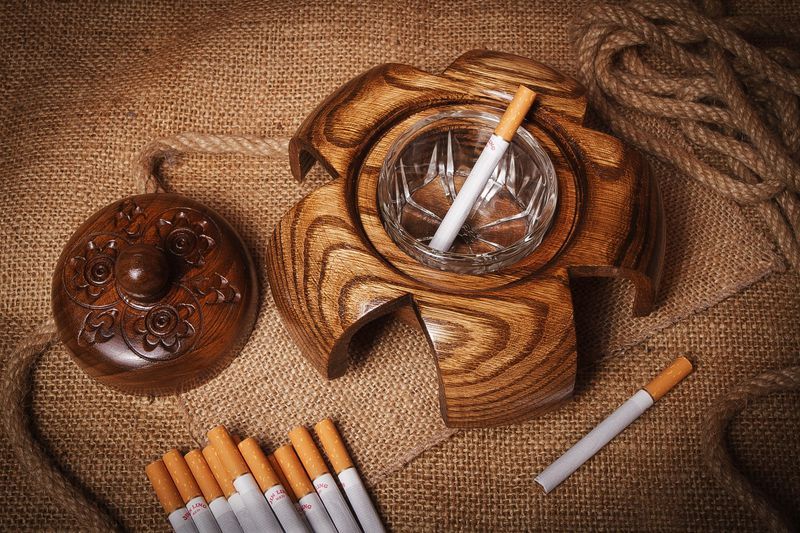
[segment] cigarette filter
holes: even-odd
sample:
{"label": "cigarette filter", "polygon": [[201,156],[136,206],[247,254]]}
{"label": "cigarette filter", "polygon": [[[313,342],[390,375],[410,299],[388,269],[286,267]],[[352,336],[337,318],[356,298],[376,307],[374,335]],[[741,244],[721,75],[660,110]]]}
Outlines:
{"label": "cigarette filter", "polygon": [[274,454],[270,454],[268,457],[269,462],[279,479],[287,494],[292,501],[297,511],[300,518],[309,530],[312,529],[299,503],[298,499],[291,486],[284,474],[277,459]]}
{"label": "cigarette filter", "polygon": [[535,478],[535,480],[547,494],[556,487],[649,408],[669,390],[692,372],[692,364],[686,357],[679,357],[666,369],[643,388],[637,392],[577,443]]}
{"label": "cigarette filter", "polygon": [[315,488],[326,508],[335,526],[340,533],[360,533],[360,528],[341,492],[335,480],[331,474],[309,432],[305,427],[299,426],[289,432],[289,437],[304,467],[313,481]]}
{"label": "cigarette filter", "polygon": [[301,509],[315,533],[337,533],[337,530],[321,500],[314,488],[294,450],[291,445],[286,445],[275,450],[274,454],[294,493],[298,496]]}
{"label": "cigarette filter", "polygon": [[215,449],[212,445],[208,445],[203,450],[203,455],[210,468],[235,514],[238,521],[245,533],[258,533],[259,531],[256,525],[250,515],[240,495],[236,490],[233,484],[233,478],[224,467],[221,462]]}
{"label": "cigarette filter", "polygon": [[449,250],[494,171],[535,99],[535,93],[527,87],[520,85],[512,100],[461,188],[429,244],[431,248],[441,251]]}
{"label": "cigarette filter", "polygon": [[225,497],[201,451],[196,449],[187,453],[184,458],[191,472],[198,484],[219,527],[223,533],[244,533],[228,501]]}
{"label": "cigarette filter", "polygon": [[288,533],[300,532],[307,533],[309,529],[298,515],[294,505],[256,440],[252,438],[248,438],[239,443],[238,447],[264,495],[266,499],[284,530]]}
{"label": "cigarette filter", "polygon": [[195,525],[200,533],[221,533],[218,525],[205,499],[182,454],[175,448],[163,455],[163,461],[192,517]]}
{"label": "cigarette filter", "polygon": [[152,485],[158,499],[167,514],[168,521],[173,529],[176,533],[197,533],[198,531],[194,524],[191,515],[184,505],[183,500],[163,461],[159,459],[149,464],[145,470],[146,474]]}
{"label": "cigarette filter", "polygon": [[279,523],[249,470],[233,439],[224,426],[217,426],[207,433],[209,440],[214,447],[222,464],[233,478],[233,484],[243,501],[251,518],[259,530],[280,533],[282,530]]}
{"label": "cigarette filter", "polygon": [[347,497],[361,525],[365,532],[385,532],[384,527],[375,507],[358,473],[339,433],[333,421],[328,418],[316,424],[315,430],[326,454],[336,472]]}

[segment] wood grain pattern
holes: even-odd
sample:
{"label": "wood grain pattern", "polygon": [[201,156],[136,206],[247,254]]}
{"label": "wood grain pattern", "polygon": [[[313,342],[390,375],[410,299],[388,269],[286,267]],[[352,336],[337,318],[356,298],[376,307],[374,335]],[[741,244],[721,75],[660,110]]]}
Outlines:
{"label": "wood grain pattern", "polygon": [[125,392],[146,395],[157,395],[181,392],[205,382],[228,365],[247,340],[255,320],[258,292],[254,266],[249,253],[237,233],[221,216],[199,203],[175,194],[147,194],[128,198],[114,203],[98,211],[77,230],[64,248],[53,277],[52,305],[61,338],[79,365],[91,376],[105,384]]}
{"label": "wood grain pattern", "polygon": [[[299,180],[317,160],[336,178],[299,202],[280,221],[269,244],[268,275],[273,295],[286,325],[303,352],[322,374],[332,379],[347,370],[347,347],[353,334],[376,317],[393,311],[419,325],[429,341],[439,374],[442,415],[449,426],[470,427],[504,424],[524,420],[570,397],[574,384],[577,361],[569,276],[626,276],[636,286],[635,314],[647,313],[655,301],[664,250],[663,214],[657,187],[640,156],[616,139],[581,126],[586,107],[583,89],[574,81],[548,67],[521,57],[478,50],[460,57],[438,77],[404,65],[382,65],[362,74],[331,95],[304,121],[290,144],[291,169]],[[428,268],[404,253],[383,229],[375,195],[380,170],[390,145],[417,120],[448,109],[482,110],[500,114],[520,82],[541,94],[523,126],[531,132],[550,156],[558,177],[559,199],[554,221],[540,246],[519,262],[486,275],[457,274]]]}

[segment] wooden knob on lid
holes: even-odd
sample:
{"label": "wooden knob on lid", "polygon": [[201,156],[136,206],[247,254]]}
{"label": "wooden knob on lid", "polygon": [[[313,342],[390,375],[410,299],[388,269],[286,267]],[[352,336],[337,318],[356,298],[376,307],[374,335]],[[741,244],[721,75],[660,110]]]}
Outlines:
{"label": "wooden knob on lid", "polygon": [[253,261],[241,238],[225,219],[204,205],[176,194],[145,194],[115,202],[92,215],[72,236],[62,252],[53,277],[52,294],[53,311],[61,339],[81,367],[95,379],[125,392],[147,395],[158,395],[179,393],[205,382],[227,366],[245,343],[254,324],[258,297],[258,288]]}
{"label": "wooden knob on lid", "polygon": [[137,244],[121,251],[116,261],[115,274],[119,288],[126,293],[136,299],[147,302],[156,300],[163,296],[170,280],[170,268],[166,254],[154,246],[146,244]]}

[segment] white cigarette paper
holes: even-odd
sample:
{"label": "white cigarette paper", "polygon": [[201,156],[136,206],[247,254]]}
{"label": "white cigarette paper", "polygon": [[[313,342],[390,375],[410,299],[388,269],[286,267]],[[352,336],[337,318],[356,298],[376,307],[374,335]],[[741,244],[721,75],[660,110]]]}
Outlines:
{"label": "white cigarette paper", "polygon": [[264,492],[264,496],[275,514],[286,533],[307,533],[309,529],[298,513],[296,507],[289,497],[281,483],[270,488]]}
{"label": "white cigarette paper", "polygon": [[210,502],[208,505],[215,518],[222,533],[244,533],[234,512],[229,503],[224,496],[219,496]]}
{"label": "white cigarette paper", "polygon": [[316,492],[311,492],[299,499],[299,504],[305,516],[315,533],[338,533],[320,498]]}
{"label": "white cigarette paper", "polygon": [[363,530],[369,533],[384,533],[385,531],[383,524],[359,475],[354,466],[341,471],[338,476],[347,497],[354,510]]}
{"label": "white cigarette paper", "polygon": [[279,533],[282,529],[251,473],[247,473],[237,477],[234,481],[234,486],[244,502],[250,516],[258,531],[267,531]]}
{"label": "white cigarette paper", "polygon": [[220,529],[212,512],[209,508],[207,503],[202,496],[197,496],[187,502],[186,507],[189,511],[196,527],[199,533],[220,533]]}
{"label": "white cigarette paper", "polygon": [[547,494],[561,483],[654,404],[659,399],[691,372],[693,368],[691,363],[686,357],[680,357],[618,408],[590,432],[536,477],[535,480]]}
{"label": "white cigarette paper", "polygon": [[229,496],[228,501],[232,508],[240,525],[245,533],[259,533],[259,530],[252,518],[241,496],[237,491]]}
{"label": "white cigarette paper", "polygon": [[653,404],[653,400],[646,391],[640,390],[622,405],[534,479],[548,493],[573,473],[584,463],[649,408]]}
{"label": "white cigarette paper", "polygon": [[186,507],[181,507],[176,509],[168,515],[168,520],[175,533],[198,533],[198,530],[195,525],[189,512]]}
{"label": "white cigarette paper", "polygon": [[498,164],[508,148],[510,142],[532,104],[536,93],[521,85],[502,117],[497,127],[484,148],[430,242],[429,247],[442,252],[449,250]]}
{"label": "white cigarette paper", "polygon": [[330,472],[319,476],[314,482],[314,486],[339,533],[361,533],[361,530],[336,483]]}

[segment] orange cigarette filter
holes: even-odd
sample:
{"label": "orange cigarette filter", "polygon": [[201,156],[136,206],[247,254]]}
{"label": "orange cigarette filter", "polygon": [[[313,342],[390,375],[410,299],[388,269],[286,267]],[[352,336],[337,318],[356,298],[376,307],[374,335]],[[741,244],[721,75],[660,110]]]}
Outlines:
{"label": "orange cigarette filter", "polygon": [[294,448],[310,478],[313,480],[322,475],[329,472],[328,468],[324,460],[312,438],[308,430],[302,426],[298,426],[289,432],[289,437]]}
{"label": "orange cigarette filter", "polygon": [[201,495],[202,492],[182,454],[177,449],[173,449],[164,454],[162,459],[182,498],[184,503],[188,503],[191,499]]}
{"label": "orange cigarette filter", "polygon": [[317,423],[315,427],[315,431],[332,466],[337,474],[345,470],[354,466],[352,460],[334,423],[329,417]]}
{"label": "orange cigarette filter", "polygon": [[312,483],[291,445],[286,445],[275,450],[274,454],[279,463],[280,467],[293,491],[299,500],[314,490]]}
{"label": "orange cigarette filter", "polygon": [[203,450],[203,455],[210,469],[223,492],[226,498],[228,498],[237,491],[236,490],[233,484],[233,478],[223,465],[213,445],[208,445]]}
{"label": "orange cigarette filter", "polygon": [[273,470],[278,477],[282,485],[291,499],[296,502],[297,498],[281,468],[279,463],[277,459],[274,454],[270,454],[268,457],[269,462],[273,469]]}
{"label": "orange cigarette filter", "polygon": [[676,385],[691,373],[693,369],[692,363],[685,357],[681,356],[676,359],[673,363],[648,383],[644,388],[652,397],[654,401],[657,401]]}
{"label": "orange cigarette filter", "polygon": [[517,130],[523,121],[535,98],[536,92],[520,84],[510,104],[502,116],[498,125],[493,132],[508,142],[512,140]]}
{"label": "orange cigarette filter", "polygon": [[205,458],[198,448],[187,453],[184,458],[190,470],[201,490],[206,501],[210,502],[223,495],[223,491],[214,476]]}
{"label": "orange cigarette filter", "polygon": [[166,466],[162,460],[158,460],[151,463],[145,468],[145,472],[152,485],[157,497],[163,508],[168,515],[177,509],[183,506],[184,502],[173,480],[168,471]]}
{"label": "orange cigarette filter", "polygon": [[257,482],[262,492],[266,491],[280,483],[279,479],[257,441],[251,437],[239,442],[238,447],[250,470]]}
{"label": "orange cigarette filter", "polygon": [[220,460],[225,468],[231,475],[235,479],[241,475],[249,472],[246,462],[239,451],[234,440],[225,427],[220,425],[215,427],[207,433],[210,442],[214,447]]}

